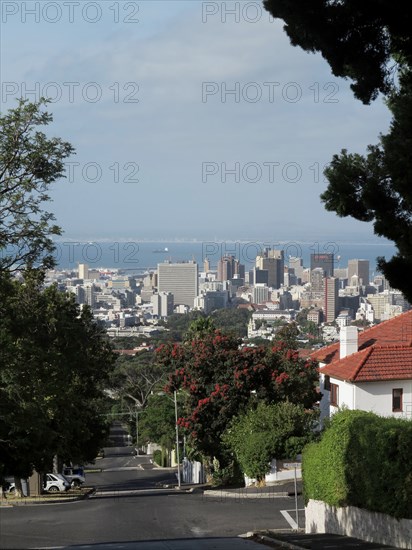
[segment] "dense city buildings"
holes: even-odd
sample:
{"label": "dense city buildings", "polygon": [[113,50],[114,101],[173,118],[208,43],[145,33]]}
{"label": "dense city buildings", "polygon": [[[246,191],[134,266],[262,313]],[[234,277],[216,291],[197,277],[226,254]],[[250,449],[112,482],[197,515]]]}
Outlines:
{"label": "dense city buildings", "polygon": [[302,258],[290,257],[286,266],[283,250],[266,248],[249,261],[247,274],[241,261],[232,254],[223,254],[214,266],[209,258],[204,259],[202,273],[194,260],[177,262],[165,261],[148,271],[131,274],[129,270],[109,268],[93,269],[85,263],[80,263],[75,271],[52,271],[48,273],[47,284],[56,282],[61,290],[73,293],[77,303],[90,306],[97,322],[105,326],[109,335],[142,334],[148,337],[166,329],[156,323],[175,313],[185,314],[192,310],[199,310],[208,315],[220,309],[246,307],[253,313],[248,330],[249,338],[258,337],[272,339],[281,325],[296,318],[317,327],[322,341],[333,341],[338,338],[341,329],[355,322],[372,325],[392,318],[410,309],[410,305],[399,291],[392,289],[382,275],[371,277],[369,260],[349,259],[347,266],[334,267],[334,259],[332,254],[311,254],[310,268],[304,265]]}

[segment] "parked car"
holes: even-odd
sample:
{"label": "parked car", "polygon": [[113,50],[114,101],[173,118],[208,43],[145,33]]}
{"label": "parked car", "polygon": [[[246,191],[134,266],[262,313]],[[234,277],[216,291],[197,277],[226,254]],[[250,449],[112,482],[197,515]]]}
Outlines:
{"label": "parked car", "polygon": [[[4,478],[3,489],[4,493],[13,495],[14,494],[16,489],[14,476],[7,476]],[[21,484],[22,494],[27,497],[29,493],[28,488],[28,479],[21,478]]]}
{"label": "parked car", "polygon": [[45,476],[45,481],[44,490],[47,492],[64,492],[70,489],[71,483],[67,480],[65,476],[61,474],[47,473]]}
{"label": "parked car", "polygon": [[85,479],[84,468],[81,466],[77,466],[73,467],[69,466],[64,468],[62,473],[64,476],[70,483],[73,488],[78,488],[85,483]]}
{"label": "parked car", "polygon": [[15,484],[14,477],[10,476],[8,476],[4,478],[3,489],[4,492],[7,493],[13,494],[15,491]]}

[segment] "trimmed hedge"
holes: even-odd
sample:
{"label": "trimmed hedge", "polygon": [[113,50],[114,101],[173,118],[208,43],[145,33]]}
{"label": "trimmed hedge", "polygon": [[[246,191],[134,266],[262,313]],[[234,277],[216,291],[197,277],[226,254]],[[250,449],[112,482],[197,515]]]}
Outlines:
{"label": "trimmed hedge", "polygon": [[320,442],[311,444],[305,447],[302,457],[302,469],[303,489],[306,502],[310,499],[320,500],[332,506],[353,506],[390,515],[394,517],[412,519],[412,422],[408,420],[382,417],[370,412],[345,410],[334,415],[329,426],[325,431]]}
{"label": "trimmed hedge", "polygon": [[163,450],[155,450],[153,453],[153,460],[158,466],[162,467],[166,467],[168,466],[167,453]]}

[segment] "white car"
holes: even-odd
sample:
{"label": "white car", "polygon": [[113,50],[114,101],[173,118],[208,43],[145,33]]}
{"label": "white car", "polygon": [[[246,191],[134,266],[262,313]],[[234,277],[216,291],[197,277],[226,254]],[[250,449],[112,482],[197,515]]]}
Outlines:
{"label": "white car", "polygon": [[45,476],[45,481],[44,490],[47,492],[64,492],[69,489],[71,485],[69,481],[61,474],[47,473]]}

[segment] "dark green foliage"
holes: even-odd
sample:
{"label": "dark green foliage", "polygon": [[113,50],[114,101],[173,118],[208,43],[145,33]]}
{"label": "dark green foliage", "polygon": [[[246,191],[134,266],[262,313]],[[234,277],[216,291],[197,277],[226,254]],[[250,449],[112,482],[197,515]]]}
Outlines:
{"label": "dark green foliage", "polygon": [[299,46],[309,53],[320,52],[329,64],[335,76],[349,78],[355,82],[351,86],[356,97],[366,103],[376,98],[379,92],[387,94],[394,88],[394,68],[395,62],[402,66],[411,65],[412,55],[411,17],[404,4],[387,0],[344,0],[337,2],[326,0],[264,0],[264,7],[275,17],[286,21],[284,28],[293,46]]}
{"label": "dark green foliage", "polygon": [[224,435],[223,440],[234,453],[243,471],[247,476],[262,481],[270,469],[270,463],[273,458],[281,459],[288,458],[294,459],[308,442],[314,438],[314,427],[318,415],[313,411],[306,411],[302,405],[296,405],[287,401],[282,403],[267,404],[263,402],[258,403],[256,408],[251,408],[246,412],[240,415],[233,420]]}
{"label": "dark green foliage", "polygon": [[211,314],[211,318],[216,329],[220,330],[223,333],[232,335],[235,337],[242,338],[247,336],[247,327],[252,313],[245,309],[231,308],[227,308],[225,309],[220,309],[215,311]]}
{"label": "dark green foliage", "polygon": [[37,272],[27,272],[23,283],[13,280],[6,274],[0,275],[0,345],[2,350],[0,361],[0,461],[8,472],[27,477],[35,466],[38,471],[49,469],[53,456],[58,455],[67,463],[72,462],[76,463],[93,460],[104,441],[108,427],[104,415],[107,408],[107,398],[103,392],[114,358],[106,339],[92,319],[90,311],[86,308],[80,311],[72,295],[60,293],[55,286],[43,289],[41,275]]}
{"label": "dark green foliage", "polygon": [[160,450],[155,450],[153,453],[153,460],[157,465],[161,467],[165,467],[168,465],[167,462],[167,457],[163,450],[158,449]]}
{"label": "dark green foliage", "polygon": [[297,0],[264,0],[264,6],[274,17],[283,19],[286,24],[284,28],[294,46],[299,46],[309,52],[320,52],[330,65],[333,73],[337,76],[349,78],[354,81],[352,88],[356,97],[367,103],[376,98],[379,92],[385,95],[387,104],[393,115],[389,133],[380,137],[379,145],[369,145],[366,155],[349,154],[345,148],[339,155],[335,155],[325,173],[329,183],[328,188],[321,196],[327,210],[336,212],[339,217],[351,216],[360,221],[373,222],[375,234],[393,241],[399,251],[390,261],[378,257],[378,267],[388,280],[393,288],[400,290],[412,302],[412,278],[404,275],[412,270],[412,157],[410,152],[412,144],[412,50],[411,17],[402,4],[386,0],[374,1],[343,0],[338,2]]}
{"label": "dark green foliage", "polygon": [[321,196],[327,210],[334,211],[341,217],[350,216],[361,221],[373,221],[375,234],[394,241],[399,251],[390,261],[380,258],[378,262],[379,267],[394,288],[401,290],[409,301],[412,301],[412,279],[404,276],[412,269],[412,188],[410,184],[410,176],[412,172],[412,158],[410,153],[412,145],[412,71],[402,75],[400,92],[392,94],[389,104],[394,116],[389,133],[380,137],[380,145],[368,147],[367,155],[350,154],[344,149],[340,155],[335,155],[325,173],[329,181],[328,189]]}
{"label": "dark green foliage", "polygon": [[176,438],[176,424],[174,404],[171,397],[165,394],[163,395],[153,395],[149,397],[145,411],[139,418],[139,437],[142,442],[154,442],[170,450],[175,446]]}
{"label": "dark green foliage", "polygon": [[336,414],[324,433],[320,442],[306,447],[303,454],[303,480],[305,499],[322,500],[331,505],[340,506],[351,505],[377,512],[388,514],[397,518],[412,518],[412,421],[381,417],[369,412],[347,410]]}

